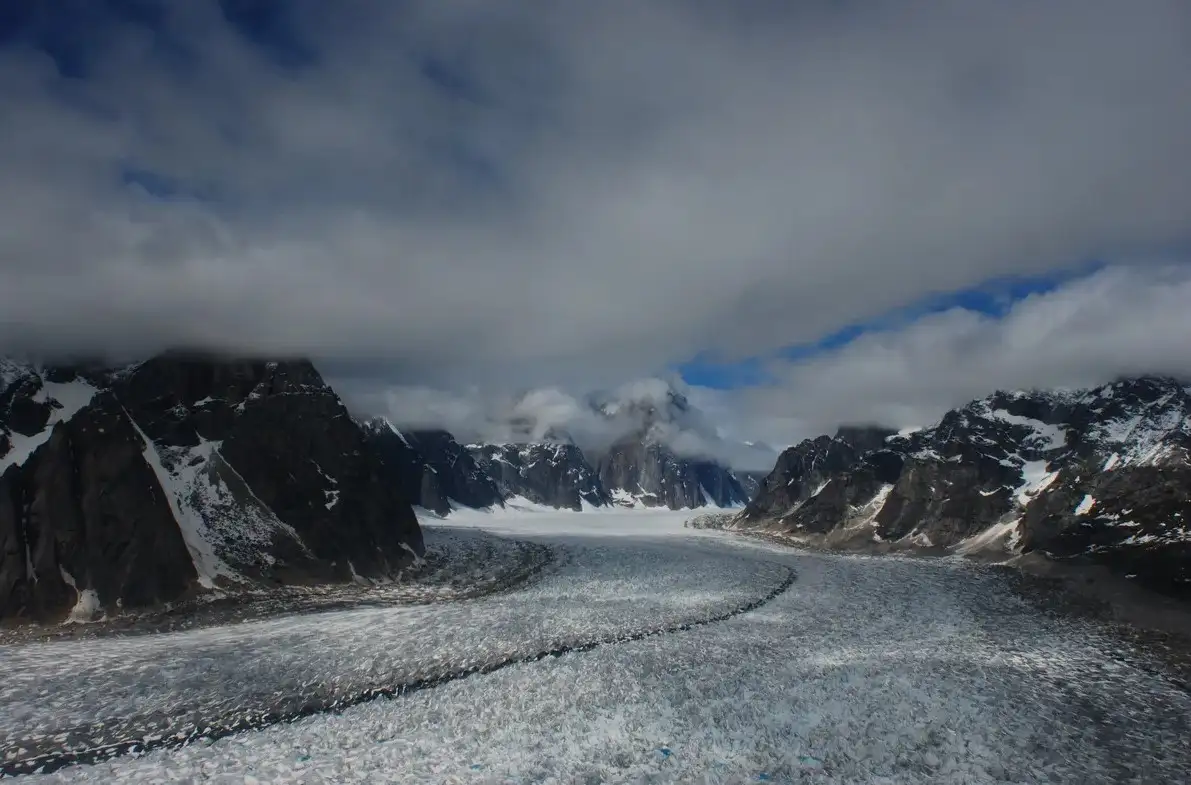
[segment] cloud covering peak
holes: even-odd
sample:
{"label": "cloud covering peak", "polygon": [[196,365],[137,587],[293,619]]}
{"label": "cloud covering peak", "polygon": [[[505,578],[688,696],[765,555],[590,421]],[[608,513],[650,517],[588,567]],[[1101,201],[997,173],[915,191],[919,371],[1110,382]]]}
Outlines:
{"label": "cloud covering peak", "polygon": [[207,3],[148,3],[139,15],[112,11],[78,52],[44,47],[34,34],[9,35],[0,51],[0,86],[15,119],[0,125],[3,284],[4,344],[23,348],[148,349],[177,344],[305,353],[396,367],[408,378],[444,383],[593,378],[600,383],[649,373],[708,349],[748,355],[798,341],[935,292],[1108,255],[1121,259],[1185,239],[1191,216],[1188,6],[1182,2],[922,3],[628,3],[491,4],[460,0],[404,3],[302,0],[250,19]]}
{"label": "cloud covering peak", "polygon": [[[1179,0],[1007,2],[637,2],[483,3],[476,0],[294,0],[265,4],[140,2],[61,4],[19,2],[0,22],[0,86],[8,111],[0,125],[0,353],[141,353],[173,346],[309,355],[372,410],[387,410],[384,389],[397,384],[409,418],[484,432],[498,426],[537,438],[563,423],[575,434],[604,432],[584,394],[657,374],[695,357],[761,357],[953,290],[1008,276],[1047,273],[1097,260],[1107,271],[1022,303],[1003,319],[957,308],[796,363],[770,362],[767,385],[744,392],[687,391],[696,408],[736,437],[779,444],[848,421],[917,420],[993,387],[1053,383],[1163,367],[1188,371],[1183,315],[1162,287],[1186,288],[1181,262],[1191,223],[1191,6]],[[1126,306],[1141,309],[1137,328],[1119,314]]]}

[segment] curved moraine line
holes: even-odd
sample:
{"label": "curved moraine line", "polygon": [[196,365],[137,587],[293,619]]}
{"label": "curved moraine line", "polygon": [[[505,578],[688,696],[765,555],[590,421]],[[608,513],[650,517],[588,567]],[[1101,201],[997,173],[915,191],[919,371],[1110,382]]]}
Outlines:
{"label": "curved moraine line", "polygon": [[532,663],[569,654],[586,652],[605,646],[633,642],[662,635],[682,632],[724,621],[754,611],[770,602],[789,589],[797,579],[794,571],[787,568],[787,577],[767,595],[724,613],[704,619],[651,629],[631,634],[563,645],[536,653],[471,667],[435,677],[408,682],[393,686],[370,688],[356,694],[330,701],[314,702],[286,712],[249,712],[226,724],[197,726],[193,730],[164,736],[152,735],[81,750],[56,752],[20,759],[7,759],[0,762],[0,779],[27,774],[48,773],[73,765],[95,764],[126,755],[140,755],[154,750],[184,747],[201,740],[215,741],[235,734],[293,722],[316,715],[339,713],[349,708],[383,698],[395,698],[430,689],[474,676],[492,673],[516,665]]}

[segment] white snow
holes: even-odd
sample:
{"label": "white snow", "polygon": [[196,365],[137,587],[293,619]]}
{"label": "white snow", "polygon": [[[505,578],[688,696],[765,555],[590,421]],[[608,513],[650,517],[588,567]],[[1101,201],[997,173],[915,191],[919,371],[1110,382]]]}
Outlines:
{"label": "white snow", "polygon": [[990,416],[1008,423],[1027,427],[1034,432],[1034,439],[1038,442],[1034,445],[1037,449],[1046,450],[1058,449],[1065,445],[1065,431],[1060,427],[1037,420],[1013,414],[1003,409],[990,410]]}
{"label": "white snow", "polygon": [[614,504],[618,506],[633,508],[643,507],[640,501],[635,495],[624,489],[620,488],[615,488],[609,492]]}
{"label": "white snow", "polygon": [[1086,515],[1091,511],[1095,503],[1095,499],[1090,495],[1085,495],[1074,511],[1074,515]]}
{"label": "white snow", "polygon": [[413,694],[222,739],[33,777],[32,782],[163,782],[708,783],[781,782],[918,784],[1059,782],[1112,783],[1125,771],[1145,782],[1180,782],[1191,767],[1191,695],[1137,664],[1129,648],[1088,623],[1044,615],[1017,598],[1002,577],[958,562],[800,553],[715,532],[682,529],[682,512],[617,510],[594,513],[461,511],[454,523],[487,524],[558,548],[563,558],[554,572],[507,595],[436,606],[343,610],[171,634],[3,647],[6,677],[0,684],[0,756],[59,737],[116,740],[128,733],[167,733],[185,724],[267,709],[288,698],[347,694],[594,639],[614,638],[718,615],[769,594],[792,568],[798,576],[794,587],[752,612],[705,626],[518,665]]}
{"label": "white snow", "polygon": [[409,442],[401,430],[386,419],[384,423],[402,442],[406,446],[412,448]]}
{"label": "white snow", "polygon": [[325,502],[325,508],[331,510],[338,504],[340,493],[337,487],[338,483],[337,479],[327,474],[318,463],[311,460],[311,462],[322,477],[330,484],[331,488],[324,490]]}
{"label": "white snow", "polygon": [[1102,468],[1102,471],[1110,471],[1116,467],[1120,462],[1121,458],[1119,453],[1114,452],[1106,461]]}
{"label": "white snow", "polygon": [[7,389],[9,385],[21,378],[33,373],[33,369],[28,366],[0,357],[0,393]]}
{"label": "white snow", "polygon": [[1021,467],[1024,482],[1015,490],[1015,497],[1019,504],[1023,506],[1027,505],[1032,498],[1051,485],[1058,476],[1059,472],[1047,472],[1048,461],[1042,460],[1040,461],[1026,461]]}
{"label": "white snow", "polygon": [[242,577],[228,566],[216,553],[208,533],[206,523],[201,514],[190,502],[192,487],[200,468],[205,465],[205,460],[218,445],[213,442],[205,442],[193,451],[201,459],[195,466],[185,461],[172,473],[163,465],[160,453],[155,445],[129,415],[128,418],[144,443],[143,455],[156,476],[177,522],[184,541],[190,553],[200,584],[206,589],[215,589],[217,580],[223,578],[236,582],[243,581]]}
{"label": "white snow", "polygon": [[96,391],[94,386],[83,380],[79,379],[66,383],[44,382],[42,388],[34,398],[39,401],[52,400],[58,402],[62,407],[52,409],[47,424],[43,430],[31,436],[27,436],[14,432],[10,434],[9,439],[11,446],[7,454],[0,456],[0,474],[11,465],[22,465],[34,451],[48,440],[55,424],[68,421],[91,401]]}
{"label": "white snow", "polygon": [[65,623],[74,624],[83,624],[95,621],[98,614],[101,609],[101,603],[97,592],[91,588],[80,591],[73,576],[63,567],[59,564],[59,572],[64,582],[76,591],[77,599],[76,604],[69,613]]}
{"label": "white snow", "polygon": [[[307,553],[311,552],[293,528],[279,519],[252,491],[243,478],[219,453],[220,442],[201,440],[199,445],[189,448],[158,447],[133,423],[145,444],[144,454],[165,494],[191,556],[201,585],[208,589],[216,589],[221,581],[244,584],[252,582],[237,567],[273,563],[272,549],[278,536],[286,538]],[[328,510],[338,497],[328,497]]]}
{"label": "white snow", "polygon": [[85,589],[78,593],[78,599],[67,618],[66,623],[86,623],[95,621],[98,614],[101,609],[101,603],[97,592],[93,589]]}
{"label": "white snow", "polygon": [[967,555],[998,547],[1003,547],[1009,550],[1014,549],[1020,536],[1019,529],[1020,518],[1013,518],[993,525],[981,532],[960,542],[954,547],[954,551],[961,555]]}
{"label": "white snow", "polygon": [[[1095,426],[1091,435],[1120,454],[1112,465],[1155,465],[1164,463],[1170,456],[1181,456],[1181,451],[1173,450],[1170,444],[1164,443],[1167,438],[1176,433],[1191,434],[1191,425],[1177,396],[1171,392],[1131,413]],[[1094,404],[1096,398],[1110,397],[1111,391],[1109,386],[1088,394],[1084,399],[1085,403]]]}
{"label": "white snow", "polygon": [[[894,486],[890,484],[883,484],[872,498],[865,504],[855,508],[850,518],[845,525],[849,529],[875,525],[876,518],[885,504]],[[874,531],[874,538],[880,542],[879,538]]]}

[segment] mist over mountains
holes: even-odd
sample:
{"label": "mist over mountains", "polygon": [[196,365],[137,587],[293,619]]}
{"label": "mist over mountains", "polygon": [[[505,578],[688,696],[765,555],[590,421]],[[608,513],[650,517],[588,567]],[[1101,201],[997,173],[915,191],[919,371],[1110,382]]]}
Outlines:
{"label": "mist over mountains", "polygon": [[637,380],[606,390],[577,395],[557,387],[542,387],[510,395],[450,394],[421,387],[394,387],[378,398],[360,402],[363,406],[375,410],[400,429],[415,430],[445,429],[464,443],[489,444],[572,444],[591,454],[603,454],[627,434],[647,433],[651,441],[664,445],[678,457],[711,460],[744,472],[768,472],[779,452],[767,444],[734,439],[724,433],[723,427],[692,401],[692,388],[676,378],[652,377]]}

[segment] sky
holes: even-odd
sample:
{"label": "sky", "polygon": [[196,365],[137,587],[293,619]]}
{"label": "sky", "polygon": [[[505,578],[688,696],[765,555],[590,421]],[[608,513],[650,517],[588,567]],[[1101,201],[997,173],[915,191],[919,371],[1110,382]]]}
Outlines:
{"label": "sky", "polygon": [[409,421],[476,429],[541,387],[572,399],[644,378],[674,379],[727,436],[782,446],[847,421],[920,424],[992,388],[1092,384],[1129,373],[1191,374],[1188,255],[1191,214],[1191,9],[1183,0],[836,1],[482,2],[478,0],[313,0],[169,3],[150,0],[10,0],[0,14],[0,353],[138,355],[180,345],[251,354],[312,356],[355,406]]}

